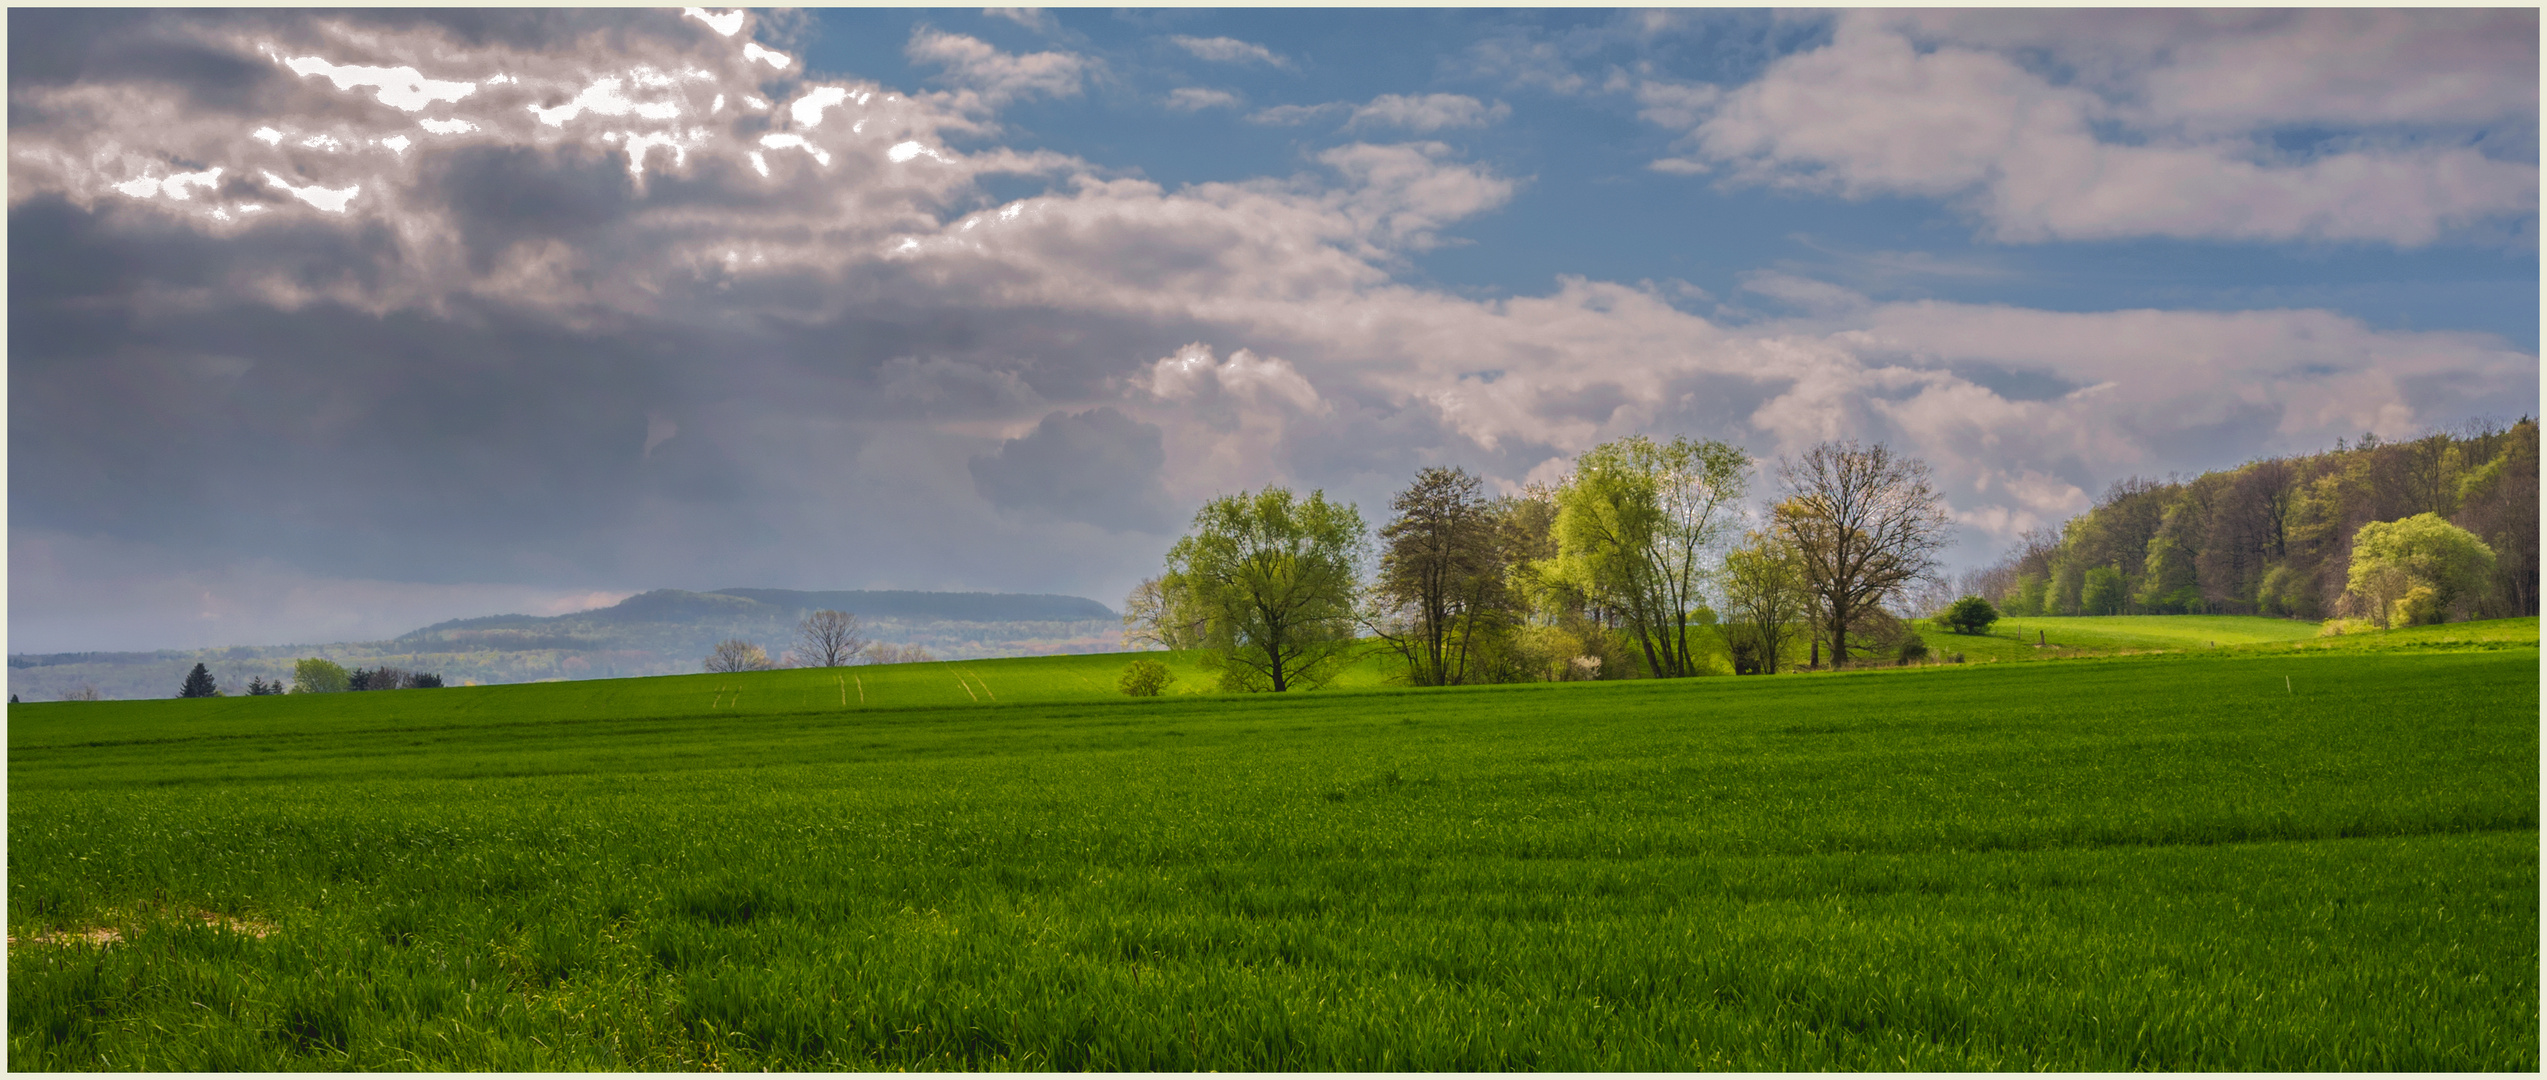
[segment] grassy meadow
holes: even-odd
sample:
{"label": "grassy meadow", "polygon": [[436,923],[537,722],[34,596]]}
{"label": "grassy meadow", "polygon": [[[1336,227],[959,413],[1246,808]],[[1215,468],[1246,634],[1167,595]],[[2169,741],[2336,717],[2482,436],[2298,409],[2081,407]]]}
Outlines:
{"label": "grassy meadow", "polygon": [[1403,690],[1373,662],[1317,693],[1224,697],[1182,656],[1177,694],[1135,702],[1113,692],[1120,655],[277,698],[19,705],[9,710],[9,1066],[14,1069],[1969,1069],[2532,1070],[2539,1068],[2538,647],[2535,620],[2300,641],[2210,624],[2028,619],[2078,652],[2170,651],[2073,663],[1989,663],[1798,676]]}

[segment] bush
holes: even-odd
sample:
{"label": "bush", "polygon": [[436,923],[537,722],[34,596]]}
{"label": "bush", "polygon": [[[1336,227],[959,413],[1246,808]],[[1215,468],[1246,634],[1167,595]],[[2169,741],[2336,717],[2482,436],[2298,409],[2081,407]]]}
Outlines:
{"label": "bush", "polygon": [[351,679],[343,666],[321,658],[307,658],[296,661],[295,676],[291,689],[292,693],[319,693],[342,692],[349,689]]}
{"label": "bush", "polygon": [[1953,633],[1971,635],[1983,634],[2001,615],[1988,600],[1976,595],[1967,595],[1955,601],[1935,620]]}
{"label": "bush", "polygon": [[1127,664],[1118,683],[1119,689],[1128,696],[1141,697],[1159,696],[1177,677],[1165,664],[1153,659],[1141,658]]}
{"label": "bush", "polygon": [[1897,661],[1901,666],[1906,666],[1927,656],[1929,651],[1926,641],[1915,633],[1908,633],[1900,642],[1897,648]]}

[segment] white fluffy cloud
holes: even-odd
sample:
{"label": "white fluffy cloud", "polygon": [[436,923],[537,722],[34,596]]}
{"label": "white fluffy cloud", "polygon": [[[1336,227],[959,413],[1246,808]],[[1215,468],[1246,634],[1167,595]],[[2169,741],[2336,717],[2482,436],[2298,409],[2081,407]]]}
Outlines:
{"label": "white fluffy cloud", "polygon": [[1290,68],[1290,60],[1261,45],[1223,36],[1207,38],[1178,35],[1168,39],[1174,44],[1197,58],[1208,61],[1230,63],[1255,63],[1280,68]]}
{"label": "white fluffy cloud", "polygon": [[1510,115],[1510,107],[1500,102],[1489,106],[1475,98],[1462,95],[1436,93],[1421,95],[1384,94],[1353,110],[1347,127],[1393,127],[1421,134],[1452,128],[1480,127],[1501,121]]}
{"label": "white fluffy cloud", "polygon": [[[2380,125],[2408,122],[2534,128],[2536,104],[2536,16],[2500,12],[2270,12],[2219,23],[2194,17],[2130,19],[2090,12],[1928,16],[1872,11],[1843,14],[1828,45],[1777,60],[1757,81],[1731,89],[1648,81],[1636,89],[1649,121],[1689,130],[1688,153],[1656,162],[1663,171],[1696,172],[1719,166],[1737,180],[1864,196],[1896,193],[1957,200],[2008,241],[2153,236],[2426,244],[2454,229],[2537,210],[2538,171],[2533,159],[2498,156],[2462,142],[2407,140]],[[2295,150],[2273,136],[2312,124],[2344,133]],[[2065,81],[2046,74],[2043,56],[2078,73]],[[2109,18],[2112,33],[2084,24]]]}
{"label": "white fluffy cloud", "polygon": [[993,105],[1028,96],[1071,97],[1080,94],[1083,80],[1094,68],[1093,62],[1072,52],[1048,51],[1021,55],[1005,53],[983,41],[967,36],[923,28],[915,31],[904,52],[913,62],[940,65],[949,83],[975,91]]}

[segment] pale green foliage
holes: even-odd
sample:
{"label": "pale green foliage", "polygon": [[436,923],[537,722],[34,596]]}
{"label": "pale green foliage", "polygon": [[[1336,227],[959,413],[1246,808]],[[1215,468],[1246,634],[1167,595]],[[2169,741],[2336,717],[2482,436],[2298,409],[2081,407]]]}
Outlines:
{"label": "pale green foliage", "polygon": [[348,691],[351,677],[342,666],[322,658],[303,658],[296,662],[291,693],[327,693]]}
{"label": "pale green foliage", "polygon": [[1639,434],[1594,447],[1577,460],[1574,476],[1555,493],[1557,514],[1553,530],[1557,551],[1552,564],[1539,570],[1542,576],[1564,582],[1621,619],[1641,650],[1648,672],[1659,677],[1679,677],[1699,672],[1690,619],[1713,572],[1714,559],[1747,488],[1749,464],[1741,450],[1717,441],[1694,442],[1682,437],[1661,445]]}
{"label": "pale green foliage", "polygon": [[1154,577],[1139,582],[1127,595],[1121,618],[1124,626],[1121,641],[1126,649],[1150,647],[1178,650],[1197,648],[1202,644],[1203,620],[1193,609],[1191,599],[1181,587],[1171,588],[1162,578]]}
{"label": "pale green foliage", "polygon": [[1165,664],[1154,659],[1140,658],[1132,661],[1125,666],[1118,682],[1118,687],[1125,695],[1137,697],[1158,697],[1177,677]]}
{"label": "pale green foliage", "polygon": [[1728,620],[1728,644],[1733,650],[1736,673],[1775,674],[1789,640],[1805,632],[1804,621],[1809,618],[1813,599],[1806,587],[1797,553],[1773,533],[1754,533],[1725,557],[1722,586]]}
{"label": "pale green foliage", "polygon": [[1185,596],[1202,622],[1206,665],[1219,673],[1222,689],[1286,691],[1294,686],[1320,686],[1352,652],[1359,565],[1368,545],[1362,520],[1355,506],[1330,502],[1317,490],[1301,501],[1286,489],[1270,485],[1261,491],[1214,498],[1195,515],[1193,530],[1169,551],[1162,590]]}
{"label": "pale green foliage", "polygon": [[2366,523],[2355,535],[2347,583],[2349,591],[2363,601],[2369,615],[2385,627],[2398,620],[2410,625],[2443,621],[2460,600],[2485,588],[2494,571],[2495,553],[2473,534],[2430,512],[2395,521]]}

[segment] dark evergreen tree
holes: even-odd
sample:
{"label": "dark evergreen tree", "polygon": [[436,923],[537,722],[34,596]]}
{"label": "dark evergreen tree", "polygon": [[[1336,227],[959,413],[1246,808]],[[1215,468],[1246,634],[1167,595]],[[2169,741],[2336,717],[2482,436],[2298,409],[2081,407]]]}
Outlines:
{"label": "dark evergreen tree", "polygon": [[198,662],[185,679],[178,697],[185,698],[202,698],[219,696],[218,691],[204,664]]}

